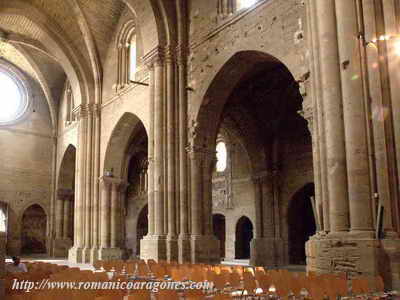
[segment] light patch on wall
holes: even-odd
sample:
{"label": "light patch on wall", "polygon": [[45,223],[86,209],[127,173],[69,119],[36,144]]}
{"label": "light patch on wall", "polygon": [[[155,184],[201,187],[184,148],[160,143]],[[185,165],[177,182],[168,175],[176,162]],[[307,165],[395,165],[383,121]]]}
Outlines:
{"label": "light patch on wall", "polygon": [[227,151],[226,146],[224,142],[219,142],[216,147],[217,155],[217,161],[216,168],[217,172],[224,172],[227,166]]}
{"label": "light patch on wall", "polygon": [[17,118],[20,112],[23,105],[22,100],[22,96],[20,92],[19,88],[16,82],[6,73],[0,72],[0,88],[1,92],[0,107],[0,122],[8,122],[13,120]]}

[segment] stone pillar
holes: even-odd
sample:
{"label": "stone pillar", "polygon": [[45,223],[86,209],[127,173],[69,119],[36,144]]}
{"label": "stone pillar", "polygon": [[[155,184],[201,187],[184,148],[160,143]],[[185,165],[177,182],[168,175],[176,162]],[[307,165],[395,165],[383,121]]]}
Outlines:
{"label": "stone pillar", "polygon": [[367,136],[366,128],[367,124],[364,101],[363,76],[361,66],[361,54],[360,44],[358,41],[359,30],[357,22],[357,14],[355,1],[336,0],[336,12],[338,36],[338,42],[339,56],[341,64],[341,81],[345,130],[348,187],[350,214],[350,218],[351,232],[356,233],[366,232],[370,238],[373,232],[372,210],[371,205],[372,201],[371,196],[372,196],[369,167]]}
{"label": "stone pillar", "polygon": [[[279,265],[277,250],[282,241],[277,237],[275,237],[275,227],[277,226],[276,222],[279,222],[279,218],[275,217],[274,192],[273,181],[273,175],[272,171],[265,171],[255,175],[253,178],[255,194],[256,212],[256,232],[255,236],[251,242],[251,254],[250,263],[253,265],[270,267]],[[279,247],[280,250],[283,247]]]}
{"label": "stone pillar", "polygon": [[[204,149],[194,148],[193,143],[188,149],[191,165],[190,172],[191,170],[191,223],[191,257],[192,263],[216,263],[220,261],[219,252],[219,242],[215,236],[210,234],[210,222],[206,222],[206,219],[210,218],[210,211],[208,208],[208,203],[205,207],[202,203],[210,201],[212,195],[204,195],[204,192],[211,193],[211,188],[205,188],[205,185],[211,185],[211,174],[207,176],[204,176],[204,172],[210,172],[210,159],[214,160],[215,152]],[[208,182],[204,182],[205,178]],[[211,158],[208,156],[214,156]],[[208,227],[206,231],[206,226]]]}
{"label": "stone pillar", "polygon": [[64,212],[64,194],[62,190],[58,190],[57,193],[56,212],[56,237],[57,239],[61,239],[63,235]]}
{"label": "stone pillar", "polygon": [[[386,202],[391,193],[386,190],[391,184],[386,179],[393,178],[393,174],[382,174],[390,170],[389,166],[395,162],[385,155],[392,152],[393,148],[387,146],[392,142],[393,134],[388,132],[390,136],[381,137],[386,128],[391,128],[390,118],[383,117],[379,122],[389,122],[383,126],[375,124],[372,136],[370,128],[369,103],[380,103],[382,99],[389,96],[387,65],[385,63],[387,53],[381,52],[385,39],[378,42],[378,53],[368,49],[371,42],[362,40],[364,31],[370,37],[383,31],[376,28],[371,30],[374,25],[384,27],[382,8],[382,1],[359,1],[337,0],[309,0],[311,14],[317,25],[311,29],[318,37],[318,43],[314,43],[313,53],[318,53],[315,63],[320,72],[319,77],[321,93],[319,101],[323,103],[324,129],[326,140],[325,148],[328,171],[328,181],[330,220],[330,231],[327,235],[321,232],[311,238],[306,247],[308,270],[323,272],[346,272],[350,275],[361,274],[368,276],[382,275],[388,283],[399,282],[398,277],[399,261],[399,255],[392,255],[400,250],[400,243],[396,236],[388,236],[383,240],[377,240],[373,232],[374,221],[372,212],[373,178],[377,173],[377,187],[382,190]],[[390,204],[384,210],[390,221],[394,213]],[[375,145],[376,156],[368,157],[373,150],[371,145]],[[383,167],[372,173],[371,168]],[[385,150],[379,147],[385,144]],[[342,255],[349,252],[353,255]],[[389,106],[383,106],[390,110]]]}
{"label": "stone pillar", "polygon": [[106,249],[110,247],[110,209],[111,187],[111,183],[109,179],[105,177],[100,178],[101,192],[100,216],[101,231],[100,234],[100,248]]}
{"label": "stone pillar", "polygon": [[120,189],[123,184],[122,180],[120,179],[109,176],[104,176],[100,178],[100,182],[102,190],[101,196],[100,215],[101,226],[100,243],[100,248],[98,254],[98,259],[103,260],[122,259],[123,250],[120,248],[119,239],[119,234],[121,230],[120,226],[121,222],[121,216],[120,209],[121,211],[120,198]]}
{"label": "stone pillar", "polygon": [[153,207],[149,207],[149,215],[154,211],[154,217],[151,216],[150,221],[154,220],[154,233],[151,237],[150,234],[141,241],[141,258],[146,259],[164,260],[167,259],[165,227],[165,201],[164,197],[165,187],[164,183],[165,177],[164,171],[165,163],[164,151],[165,139],[164,130],[166,125],[164,112],[165,100],[165,94],[164,83],[165,79],[164,56],[164,52],[162,48],[157,47],[143,58],[146,64],[154,75],[154,80],[151,79],[150,96],[154,96],[154,99],[150,99],[150,105],[154,105],[154,121],[153,125],[154,135],[154,150],[150,148],[149,156],[154,152],[154,160],[150,165],[152,176],[153,176],[151,185],[153,185],[153,193],[150,192]]}
{"label": "stone pillar", "polygon": [[180,231],[178,243],[179,243],[179,261],[182,263],[191,261],[190,248],[189,221],[188,188],[188,160],[186,148],[188,142],[187,119],[187,81],[186,51],[181,44],[178,48],[178,53],[177,57],[179,77],[179,156],[179,188],[180,210]]}
{"label": "stone pillar", "polygon": [[73,202],[73,196],[64,201],[64,214],[63,233],[63,237],[64,239],[68,239],[70,235],[69,228],[70,230],[71,220],[71,206]]}
{"label": "stone pillar", "polygon": [[79,263],[85,261],[85,254],[83,250],[85,239],[85,225],[86,189],[85,189],[87,180],[86,173],[87,150],[88,122],[87,116],[88,114],[88,105],[80,105],[73,111],[79,123],[78,133],[77,162],[77,170],[74,209],[74,245],[69,251],[68,256],[68,260],[72,262]]}
{"label": "stone pillar", "polygon": [[336,24],[335,0],[319,1],[313,0],[317,17],[317,22],[319,38],[320,66],[321,71],[322,97],[325,112],[326,156],[328,164],[328,172],[327,181],[330,203],[329,201],[330,227],[331,232],[336,232],[347,231],[349,228],[349,210],[346,160],[345,139],[343,117],[343,111],[340,69],[341,63],[339,59],[339,54]]}
{"label": "stone pillar", "polygon": [[68,207],[71,203],[71,199],[73,199],[74,195],[74,191],[71,189],[64,189],[60,188],[57,190],[56,217],[56,237],[53,243],[53,256],[56,257],[64,257],[64,258],[68,256],[68,252],[72,245],[72,241],[69,237],[65,235],[66,230],[68,230],[69,222],[68,213]]}
{"label": "stone pillar", "polygon": [[178,261],[178,243],[177,239],[176,216],[177,197],[176,170],[176,156],[175,145],[176,141],[175,136],[176,129],[175,122],[176,124],[175,107],[175,69],[176,65],[175,60],[176,58],[174,54],[175,49],[168,48],[166,54],[166,82],[168,83],[166,87],[167,93],[167,120],[166,124],[167,128],[167,165],[167,176],[168,180],[167,185],[168,220],[167,249],[167,257],[168,261]]}

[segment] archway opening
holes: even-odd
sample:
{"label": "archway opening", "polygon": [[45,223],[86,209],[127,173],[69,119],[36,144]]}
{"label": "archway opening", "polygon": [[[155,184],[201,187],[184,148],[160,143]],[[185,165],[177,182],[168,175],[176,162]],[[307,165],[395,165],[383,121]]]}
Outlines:
{"label": "archway opening", "polygon": [[141,214],[148,214],[141,210],[147,204],[148,178],[148,136],[143,122],[134,114],[126,112],[122,116],[116,125],[109,140],[104,163],[104,174],[108,174],[120,180],[127,188],[121,191],[121,217],[117,243],[119,247],[126,249],[126,256],[137,257],[140,252],[140,244],[139,239],[143,238],[138,231],[138,222]]}
{"label": "archway opening", "polygon": [[302,188],[292,197],[288,214],[289,238],[289,263],[296,265],[305,265],[306,261],[305,244],[308,240],[310,236],[314,235],[316,231],[316,225],[312,203],[312,197],[314,197],[314,183],[309,183]]}
{"label": "archway opening", "polygon": [[235,258],[238,259],[249,259],[251,254],[250,247],[250,243],[253,238],[253,225],[251,221],[248,217],[244,216],[238,220],[236,227],[235,244]]}
{"label": "archway opening", "polygon": [[213,230],[214,234],[220,242],[220,256],[221,258],[225,258],[225,252],[226,232],[226,223],[225,216],[221,214],[214,214],[213,217]]}
{"label": "archway opening", "polygon": [[[295,170],[304,166],[312,170],[312,163],[310,164],[308,153],[312,153],[306,121],[297,113],[302,110],[302,99],[298,84],[288,69],[282,62],[268,54],[255,51],[243,51],[235,54],[220,70],[212,81],[204,96],[204,100],[197,117],[196,135],[201,143],[200,147],[209,147],[211,151],[217,151],[218,162],[227,162],[222,166],[217,162],[211,177],[211,187],[213,213],[222,213],[226,218],[227,224],[233,223],[239,215],[246,215],[252,220],[256,220],[256,211],[261,208],[256,207],[257,197],[265,197],[259,202],[277,201],[286,196],[283,191],[289,190],[291,183],[284,179],[274,182],[269,188],[275,200],[258,191],[262,183],[255,183],[254,178],[264,178],[265,174],[277,174],[277,178],[284,178],[283,174],[297,176]],[[226,258],[231,259],[242,257],[250,258],[250,245],[249,240],[243,242],[235,236],[235,228],[227,229]],[[282,216],[278,215],[268,220],[265,212],[262,216],[261,224],[272,222],[271,226],[277,227],[281,225],[270,220],[279,220]],[[278,233],[283,240],[286,229],[278,230],[271,230]],[[284,253],[281,257],[276,256],[276,261],[284,261]],[[240,226],[237,231],[242,232]],[[244,250],[243,243],[247,244]]]}
{"label": "archway opening", "polygon": [[58,231],[58,237],[72,241],[74,238],[74,208],[76,177],[76,149],[74,145],[69,145],[66,150],[60,166],[60,171],[58,181],[58,197],[56,205],[57,214],[56,215],[56,223],[57,221],[56,231]]}
{"label": "archway opening", "polygon": [[43,208],[39,205],[35,204],[27,208],[23,214],[22,219],[21,244],[21,253],[25,255],[40,254],[45,254],[46,252],[47,220],[47,216]]}
{"label": "archway opening", "polygon": [[136,251],[137,255],[140,255],[140,244],[143,237],[147,235],[148,231],[148,206],[146,203],[146,205],[141,211],[138,218],[137,227],[137,249]]}

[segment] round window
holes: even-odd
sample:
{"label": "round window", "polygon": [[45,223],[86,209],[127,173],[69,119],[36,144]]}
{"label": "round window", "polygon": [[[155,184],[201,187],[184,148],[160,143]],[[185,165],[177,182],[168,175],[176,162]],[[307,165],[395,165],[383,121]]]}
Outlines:
{"label": "round window", "polygon": [[13,73],[12,73],[7,70],[0,68],[0,89],[1,93],[0,102],[0,125],[7,125],[19,120],[23,116],[27,109],[28,105],[28,101],[25,90],[25,87],[21,79]]}

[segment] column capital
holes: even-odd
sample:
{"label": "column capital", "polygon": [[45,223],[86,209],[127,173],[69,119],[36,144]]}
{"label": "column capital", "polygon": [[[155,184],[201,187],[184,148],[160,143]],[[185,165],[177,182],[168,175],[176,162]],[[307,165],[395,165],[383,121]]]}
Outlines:
{"label": "column capital", "polygon": [[168,46],[164,49],[164,53],[165,61],[168,63],[175,63],[177,59],[176,47],[172,46]]}
{"label": "column capital", "polygon": [[59,188],[58,190],[57,188],[57,197],[59,200],[68,201],[72,201],[74,197],[74,190],[72,189],[63,188]]}
{"label": "column capital", "polygon": [[195,160],[203,160],[201,161],[208,160],[212,161],[216,160],[216,151],[213,151],[208,148],[202,147],[189,146],[185,148],[187,149],[186,150],[189,155],[190,159]]}
{"label": "column capital", "polygon": [[177,64],[181,66],[182,65],[186,64],[187,60],[187,57],[189,53],[189,48],[182,44],[179,44],[176,48]]}
{"label": "column capital", "polygon": [[98,104],[94,103],[91,103],[87,104],[82,104],[74,108],[73,112],[72,112],[75,117],[78,121],[83,118],[87,118],[90,115],[94,116],[98,116],[100,113],[100,108]]}
{"label": "column capital", "polygon": [[100,184],[105,188],[111,186],[119,190],[122,189],[120,190],[127,188],[129,184],[125,181],[119,178],[114,177],[110,176],[103,176],[99,178],[99,180]]}
{"label": "column capital", "polygon": [[159,66],[163,64],[165,57],[165,51],[163,47],[158,46],[156,47],[148,53],[142,57],[142,59],[145,65],[150,69],[151,69],[155,66]]}

